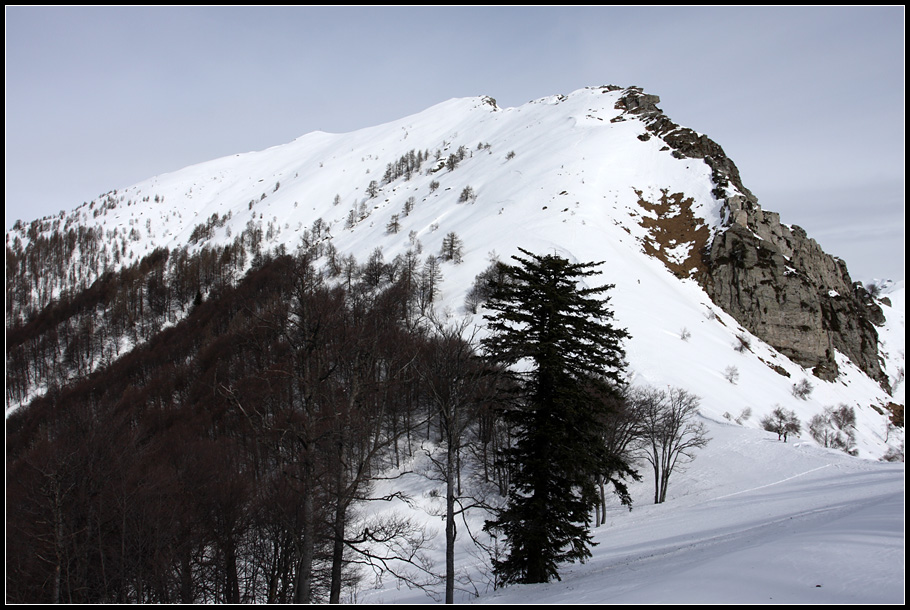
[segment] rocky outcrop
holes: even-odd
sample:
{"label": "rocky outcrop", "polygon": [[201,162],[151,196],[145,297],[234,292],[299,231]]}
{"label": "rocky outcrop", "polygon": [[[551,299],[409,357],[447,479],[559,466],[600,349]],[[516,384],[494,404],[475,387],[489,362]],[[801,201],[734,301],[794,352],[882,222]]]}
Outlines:
{"label": "rocky outcrop", "polygon": [[839,374],[834,351],[840,351],[867,374],[887,389],[887,378],[882,370],[878,352],[878,337],[875,325],[884,323],[883,312],[861,284],[852,282],[844,262],[827,254],[800,227],[781,224],[778,213],[762,211],[757,199],[742,183],[737,168],[718,145],[705,136],[677,125],[668,119],[656,105],[660,99],[634,87],[626,89],[616,107],[641,119],[649,133],[661,138],[676,156],[701,159],[711,168],[715,188],[713,193],[721,204],[722,223],[703,252],[698,280],[715,303],[731,315],[751,332],[800,365],[810,368],[821,379],[832,380]]}
{"label": "rocky outcrop", "polygon": [[[846,355],[862,370],[881,384],[888,383],[878,358],[878,338],[874,323],[884,315],[862,286],[852,284],[844,262],[824,253],[815,241],[807,238],[801,229],[776,225],[778,244],[746,226],[734,223],[715,236],[705,258],[706,273],[700,278],[704,288],[715,303],[729,313],[754,334],[796,362],[813,370],[818,377],[828,380],[836,378],[838,369],[834,356],[835,349]],[[764,233],[770,230],[777,217],[773,213],[771,222],[759,223]]]}
{"label": "rocky outcrop", "polygon": [[712,178],[715,185],[715,196],[719,199],[723,199],[731,192],[736,192],[742,197],[745,205],[757,205],[757,199],[742,183],[737,166],[726,156],[720,145],[706,136],[688,128],[682,127],[670,120],[656,105],[661,101],[657,95],[644,94],[639,87],[628,87],[616,103],[616,108],[641,120],[649,132],[663,139],[676,157],[702,159],[712,170]]}

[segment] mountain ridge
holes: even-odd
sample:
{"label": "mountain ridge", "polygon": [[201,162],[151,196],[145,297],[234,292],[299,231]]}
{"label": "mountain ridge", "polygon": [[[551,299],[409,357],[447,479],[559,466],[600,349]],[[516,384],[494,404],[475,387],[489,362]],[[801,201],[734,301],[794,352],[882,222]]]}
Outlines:
{"label": "mountain ridge", "polygon": [[[656,106],[660,99],[637,88],[608,85],[542,98],[514,108],[499,108],[492,97],[453,98],[409,117],[345,134],[309,133],[281,146],[224,157],[151,178],[125,189],[105,194],[67,214],[15,226],[7,235],[7,247],[23,254],[36,239],[74,230],[93,233],[98,254],[87,263],[72,262],[90,246],[72,247],[62,273],[37,271],[46,285],[30,291],[39,311],[63,294],[87,289],[106,271],[115,271],[162,248],[192,252],[238,242],[247,249],[255,241],[266,250],[330,245],[341,255],[355,253],[361,260],[376,252],[389,259],[413,251],[427,255],[440,251],[444,237],[454,232],[462,243],[461,264],[444,264],[441,309],[461,313],[465,290],[490,260],[511,254],[517,247],[558,252],[576,260],[606,260],[605,277],[624,293],[616,298],[619,320],[652,307],[656,295],[637,286],[659,286],[661,299],[685,299],[687,310],[730,314],[729,326],[775,348],[763,356],[777,376],[788,370],[784,388],[809,368],[821,382],[835,383],[846,365],[837,356],[843,354],[886,390],[897,373],[882,370],[874,319],[883,324],[882,308],[849,280],[845,265],[827,257],[801,229],[780,224],[778,215],[760,209],[757,198],[742,184],[737,167],[709,137],[675,124]],[[633,337],[659,351],[658,338],[682,331],[634,319]],[[862,399],[868,405],[891,400],[881,388]],[[826,281],[809,280],[809,271],[833,265]],[[842,341],[832,327],[844,328],[851,319],[852,338]],[[8,309],[7,325],[28,316]],[[769,297],[760,290],[778,284],[787,286]],[[779,307],[754,319],[751,315],[776,303]],[[769,330],[768,317],[784,320]],[[777,363],[775,351],[793,363]],[[794,252],[808,252],[797,265]],[[798,314],[802,316],[796,325],[786,321]]]}

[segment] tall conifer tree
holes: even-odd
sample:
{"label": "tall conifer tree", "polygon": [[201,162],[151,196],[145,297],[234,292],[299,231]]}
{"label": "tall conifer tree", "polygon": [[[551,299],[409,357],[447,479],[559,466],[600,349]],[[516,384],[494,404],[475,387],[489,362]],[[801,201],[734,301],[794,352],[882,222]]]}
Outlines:
{"label": "tall conifer tree", "polygon": [[603,263],[574,263],[556,255],[538,256],[521,249],[526,258],[512,257],[519,265],[504,265],[492,296],[486,305],[495,314],[486,316],[491,333],[482,343],[489,359],[512,368],[521,388],[507,417],[514,429],[514,443],[504,456],[511,472],[508,504],[486,528],[507,538],[508,556],[493,563],[500,582],[537,583],[558,579],[558,565],[567,561],[582,561],[591,555],[590,515],[597,502],[596,475],[606,473],[621,486],[622,477],[638,475],[620,458],[608,454],[602,442],[606,397],[622,384],[625,354],[621,342],[630,335],[611,324],[612,315],[602,294],[614,286],[582,287],[580,282],[600,272],[593,269]]}

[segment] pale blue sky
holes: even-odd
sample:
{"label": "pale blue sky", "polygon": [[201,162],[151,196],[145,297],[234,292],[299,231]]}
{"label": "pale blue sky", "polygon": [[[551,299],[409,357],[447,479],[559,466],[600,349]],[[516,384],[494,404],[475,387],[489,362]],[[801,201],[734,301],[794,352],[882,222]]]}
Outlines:
{"label": "pale blue sky", "polygon": [[830,252],[845,259],[854,278],[904,277],[904,7],[861,8],[561,7],[246,7],[6,7],[6,225],[70,209],[105,192],[201,161],[285,143],[313,130],[346,132],[407,116],[453,97],[492,95],[502,107],[516,106],[538,98],[604,84],[637,85],[661,97],[660,107],[676,122],[704,133],[721,144],[765,209],[781,212],[783,222],[801,225]]}

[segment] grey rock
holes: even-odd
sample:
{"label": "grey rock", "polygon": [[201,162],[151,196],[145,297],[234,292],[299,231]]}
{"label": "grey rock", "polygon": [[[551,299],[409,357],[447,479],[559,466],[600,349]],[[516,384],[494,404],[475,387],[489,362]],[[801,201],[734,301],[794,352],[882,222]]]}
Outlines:
{"label": "grey rock", "polygon": [[844,263],[822,252],[816,243],[791,232],[789,241],[781,240],[793,254],[789,256],[779,246],[746,227],[735,223],[713,238],[704,262],[706,271],[699,280],[713,301],[754,334],[797,363],[811,369],[821,379],[832,380],[837,377],[838,369],[834,356],[835,349],[848,356],[861,370],[880,383],[887,383],[878,358],[878,336],[873,322],[884,319],[881,311],[861,285],[852,285]]}

